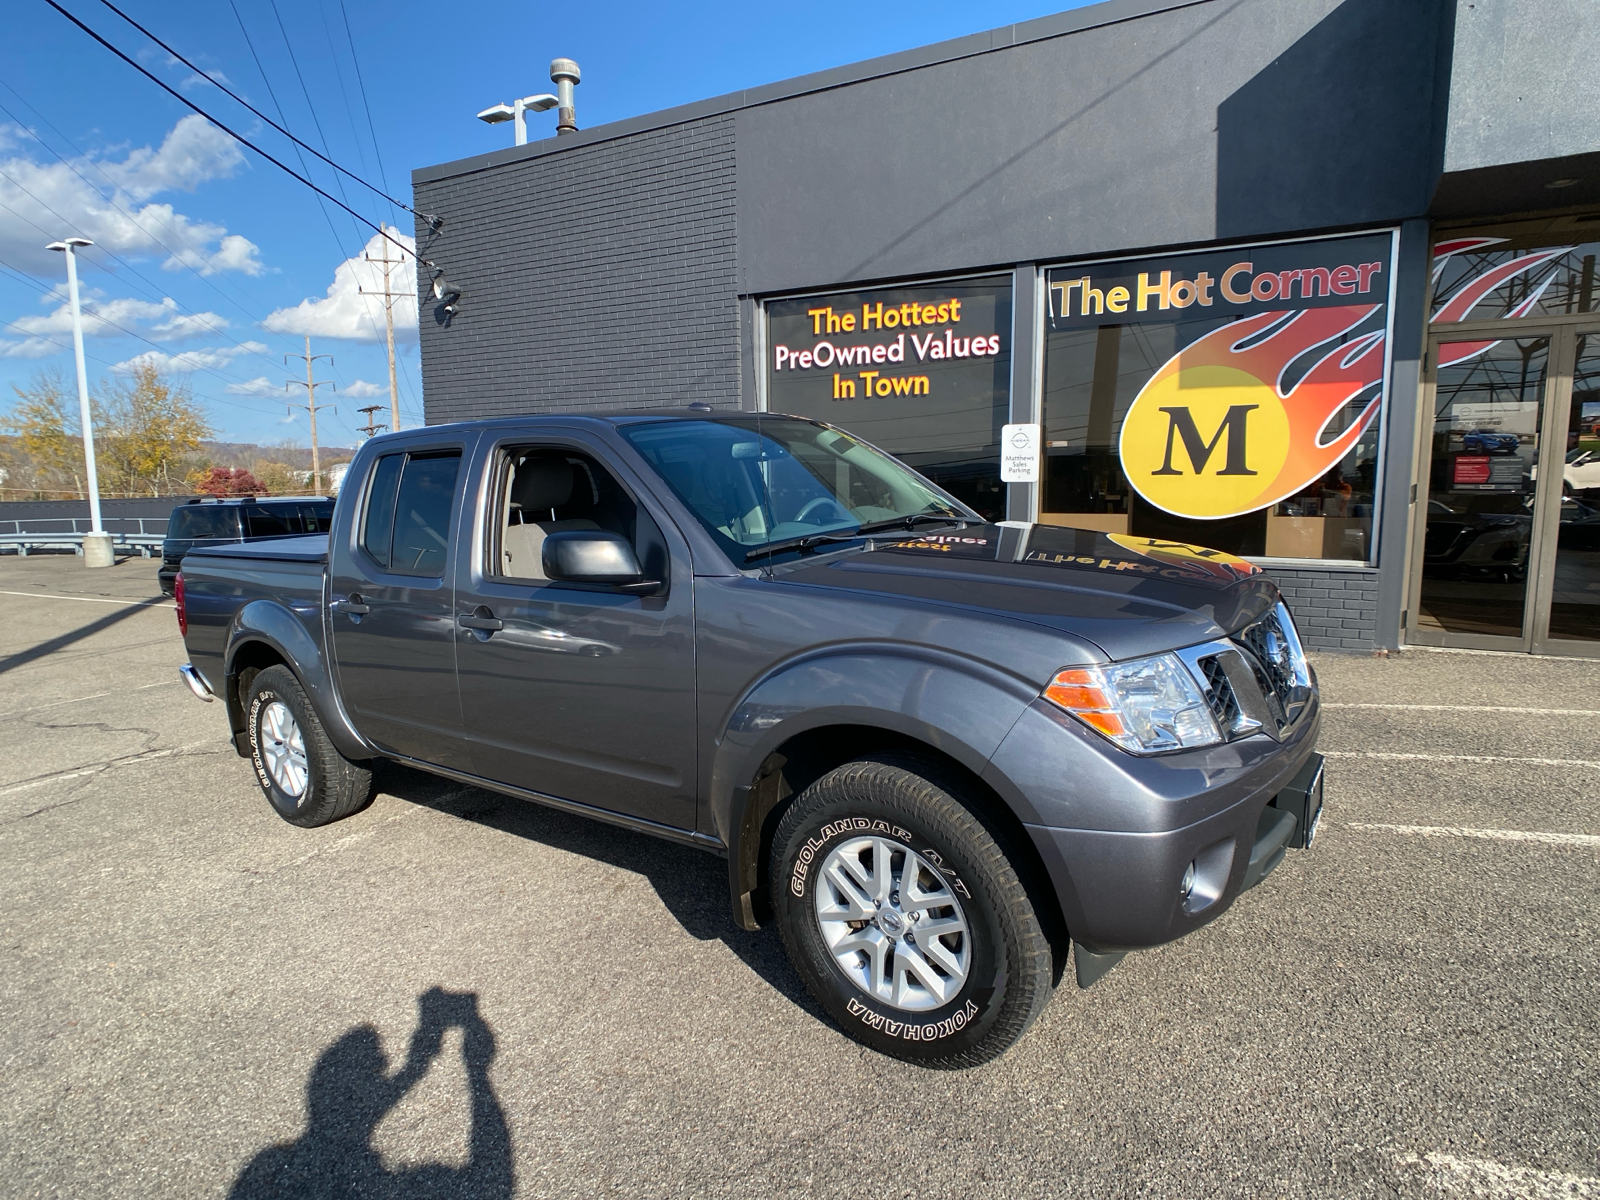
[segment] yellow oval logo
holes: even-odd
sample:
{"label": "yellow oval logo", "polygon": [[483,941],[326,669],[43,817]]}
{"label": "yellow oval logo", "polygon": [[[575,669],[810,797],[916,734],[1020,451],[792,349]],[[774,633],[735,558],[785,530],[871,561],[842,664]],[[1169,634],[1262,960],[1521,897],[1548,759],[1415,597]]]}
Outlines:
{"label": "yellow oval logo", "polygon": [[[1385,338],[1381,332],[1343,339],[1382,306],[1362,305],[1259,314],[1230,324],[1200,338],[1167,361],[1140,391],[1124,420],[1120,437],[1121,462],[1129,484],[1154,506],[1179,516],[1219,520],[1265,508],[1307,488],[1347,455],[1381,409]],[[1357,418],[1324,443],[1325,432],[1345,408],[1371,391]],[[1282,383],[1289,365],[1327,346],[1321,355],[1287,391]]]}

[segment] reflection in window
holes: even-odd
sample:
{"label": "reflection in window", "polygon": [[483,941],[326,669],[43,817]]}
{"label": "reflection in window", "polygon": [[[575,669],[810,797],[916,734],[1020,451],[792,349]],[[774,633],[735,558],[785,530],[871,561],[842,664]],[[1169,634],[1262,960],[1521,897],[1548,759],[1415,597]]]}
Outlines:
{"label": "reflection in window", "polygon": [[1504,230],[1441,235],[1434,245],[1433,321],[1441,323],[1478,320],[1582,314],[1597,310],[1596,263],[1600,242],[1558,238],[1560,231],[1538,228],[1531,231],[1514,227]]}
{"label": "reflection in window", "polygon": [[393,542],[389,570],[396,574],[438,578],[442,577],[447,556],[451,511],[460,459],[458,454],[435,456],[415,456],[408,459],[402,474],[397,496]]}
{"label": "reflection in window", "polygon": [[[1189,542],[1248,556],[1365,561],[1369,555],[1380,424],[1374,420],[1346,456],[1300,491],[1269,507],[1240,516],[1211,520],[1188,519],[1160,510],[1131,490],[1123,471],[1120,442],[1123,420],[1142,389],[1175,354],[1236,319],[1227,316],[1059,330],[1047,333],[1045,360],[1045,450],[1041,520],[1047,523]],[[1381,308],[1366,321],[1292,361],[1282,380],[1290,390],[1311,365],[1339,345],[1353,345],[1384,327]],[[1324,431],[1324,441],[1331,440],[1357,420],[1373,393],[1369,390],[1355,394]]]}

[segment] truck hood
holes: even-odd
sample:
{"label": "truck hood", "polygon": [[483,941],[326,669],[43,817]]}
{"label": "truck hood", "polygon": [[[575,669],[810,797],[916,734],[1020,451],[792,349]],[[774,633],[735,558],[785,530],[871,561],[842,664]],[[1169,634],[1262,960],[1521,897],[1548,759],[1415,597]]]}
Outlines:
{"label": "truck hood", "polygon": [[1231,554],[1183,543],[1089,530],[1034,524],[973,526],[890,542],[874,541],[864,551],[796,562],[774,572],[776,581],[898,596],[1033,622],[1094,643],[1113,661],[1179,648],[1232,634],[1276,604],[1279,592],[1256,566]]}

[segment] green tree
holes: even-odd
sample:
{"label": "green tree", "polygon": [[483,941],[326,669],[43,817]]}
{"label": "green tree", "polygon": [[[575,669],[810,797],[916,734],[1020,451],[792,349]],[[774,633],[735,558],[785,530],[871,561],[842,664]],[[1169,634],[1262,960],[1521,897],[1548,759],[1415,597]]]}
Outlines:
{"label": "green tree", "polygon": [[102,462],[101,479],[111,478],[115,489],[129,493],[146,492],[153,496],[176,491],[171,474],[176,465],[182,478],[180,460],[199,449],[202,441],[212,435],[212,426],[186,384],[176,385],[151,362],[136,363],[128,377],[107,387],[102,398],[104,417],[96,413],[98,458],[101,435],[106,447]]}
{"label": "green tree", "polygon": [[8,481],[9,489],[28,489],[40,498],[84,497],[86,484],[77,397],[59,369],[36,372],[26,388],[12,385],[18,399],[0,421],[0,428],[15,436],[10,466],[17,478]]}

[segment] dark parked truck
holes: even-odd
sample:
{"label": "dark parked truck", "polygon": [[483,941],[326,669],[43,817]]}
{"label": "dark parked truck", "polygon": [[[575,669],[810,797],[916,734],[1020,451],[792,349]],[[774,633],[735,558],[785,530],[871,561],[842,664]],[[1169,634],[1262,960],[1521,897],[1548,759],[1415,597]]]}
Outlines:
{"label": "dark parked truck", "polygon": [[789,417],[702,411],[518,419],[417,429],[368,441],[350,467],[329,534],[189,551],[178,592],[195,693],[225,701],[234,741],[279,815],[308,827],[351,816],[370,801],[370,764],[379,757],[725,855],[734,920],[749,930],[773,922],[806,985],[849,1035],[884,1052],[935,1066],[975,1065],[1005,1051],[1040,1013],[1069,961],[1086,987],[1129,950],[1165,943],[1209,922],[1314,835],[1322,806],[1317,686],[1278,590],[1249,563],[1204,548],[1079,529],[987,523],[919,475],[841,430]]}

